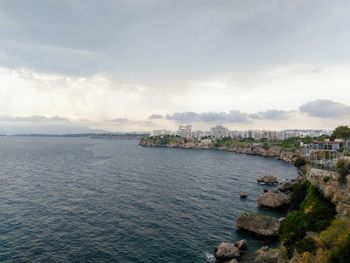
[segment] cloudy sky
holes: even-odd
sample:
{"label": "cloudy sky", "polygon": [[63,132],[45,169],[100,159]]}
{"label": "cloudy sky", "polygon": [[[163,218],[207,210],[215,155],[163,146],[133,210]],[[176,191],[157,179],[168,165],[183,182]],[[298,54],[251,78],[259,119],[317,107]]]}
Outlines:
{"label": "cloudy sky", "polygon": [[223,124],[232,129],[251,129],[321,128],[331,129],[340,124],[350,124],[350,2],[334,0],[215,0],[93,0],[77,1],[59,0],[55,1],[35,0],[18,1],[14,0],[0,0],[0,132],[47,132],[52,133],[81,132],[93,130],[124,131],[146,131],[159,128],[174,129],[180,124],[192,123],[195,129],[206,129],[215,124]]}

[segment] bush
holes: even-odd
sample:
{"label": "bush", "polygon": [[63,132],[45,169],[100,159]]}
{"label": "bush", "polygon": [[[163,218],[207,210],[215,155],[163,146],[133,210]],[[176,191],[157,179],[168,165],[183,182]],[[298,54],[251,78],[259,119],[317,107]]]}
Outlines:
{"label": "bush", "polygon": [[311,252],[315,250],[316,250],[317,246],[315,240],[313,238],[309,237],[305,237],[304,239],[296,242],[296,246],[295,246],[298,253]]}
{"label": "bush", "polygon": [[330,178],[329,176],[325,176],[323,179],[324,184],[325,183],[329,182]]}
{"label": "bush", "polygon": [[329,261],[331,263],[348,263],[350,259],[349,260],[350,254],[350,234],[347,239],[344,243],[344,244],[339,247],[338,248],[332,255]]}
{"label": "bush", "polygon": [[346,177],[349,173],[350,175],[350,161],[345,159],[339,159],[336,165],[336,170],[340,177],[339,179],[341,183],[344,183],[346,181]]}
{"label": "bush", "polygon": [[307,164],[307,161],[304,157],[298,156],[294,162],[294,165],[298,168],[299,168]]}
{"label": "bush", "polygon": [[[320,194],[316,188],[309,184],[307,190],[305,198],[301,204],[299,209],[291,212],[281,224],[279,231],[281,241],[287,250],[287,255],[291,257],[297,242],[304,239],[307,232],[311,231],[314,232],[320,232],[329,226],[335,215],[335,210],[333,205]],[[301,249],[305,248],[302,243],[298,243]]]}
{"label": "bush", "polygon": [[289,206],[291,210],[298,210],[302,202],[305,198],[308,186],[309,186],[309,184],[306,180],[305,182],[299,182],[293,185],[293,186],[290,197],[290,204]]}

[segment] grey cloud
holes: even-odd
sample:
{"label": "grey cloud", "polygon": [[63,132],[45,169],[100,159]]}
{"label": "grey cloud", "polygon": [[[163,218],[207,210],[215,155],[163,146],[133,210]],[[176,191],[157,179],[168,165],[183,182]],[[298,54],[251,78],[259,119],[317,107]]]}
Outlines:
{"label": "grey cloud", "polygon": [[167,115],[166,118],[168,120],[172,120],[178,122],[209,122],[232,123],[243,123],[251,121],[249,120],[248,115],[237,110],[233,110],[228,113],[222,112],[213,112],[199,113],[191,112],[175,113],[171,115]]}
{"label": "grey cloud", "polygon": [[348,105],[336,102],[331,100],[320,99],[306,103],[299,108],[300,112],[307,114],[310,116],[324,118],[332,118],[339,117],[350,116],[350,105]]}
{"label": "grey cloud", "polygon": [[105,120],[105,122],[109,122],[119,124],[125,124],[129,122],[129,119],[127,118],[118,118],[114,119],[109,119]]}
{"label": "grey cloud", "polygon": [[18,116],[2,115],[4,116],[0,116],[0,122],[27,122],[31,123],[50,122],[70,122],[68,119],[56,116],[50,118],[43,116],[39,115],[27,116]]}
{"label": "grey cloud", "polygon": [[171,120],[179,122],[195,122],[200,121],[200,117],[198,113],[192,112],[181,112],[183,113],[177,112],[179,113],[174,113],[170,115],[166,115],[166,117],[164,117],[168,120]]}
{"label": "grey cloud", "polygon": [[164,117],[160,114],[152,114],[149,118],[149,120],[156,119],[161,119]]}
{"label": "grey cloud", "polygon": [[60,117],[47,117],[38,115],[30,116],[16,116],[4,115],[0,117],[0,134],[6,133],[23,134],[37,133],[40,134],[56,134],[79,133],[84,133],[95,132],[91,129],[88,126],[73,122],[68,119]]}
{"label": "grey cloud", "polygon": [[285,111],[273,109],[269,110],[256,113],[250,114],[249,117],[253,119],[270,120],[285,120],[290,119],[293,114],[295,114],[295,111]]}
{"label": "grey cloud", "polygon": [[[346,40],[350,18],[347,14],[349,5],[348,1],[311,0],[307,1],[252,1],[240,0],[236,1],[186,0],[180,1],[160,0],[144,1],[106,0],[102,2],[97,0],[85,1],[36,1],[32,0],[22,1],[0,1],[0,56],[1,66],[17,68],[27,67],[32,69],[66,74],[89,75],[99,73],[119,73],[125,75],[149,76],[148,72],[157,73],[157,80],[162,73],[174,79],[174,71],[176,76],[215,74],[230,70],[249,69],[253,67],[269,67],[276,64],[298,61],[317,62],[320,52],[329,59],[348,62],[349,58],[348,44]],[[335,35],[339,39],[337,49],[333,48]]]}

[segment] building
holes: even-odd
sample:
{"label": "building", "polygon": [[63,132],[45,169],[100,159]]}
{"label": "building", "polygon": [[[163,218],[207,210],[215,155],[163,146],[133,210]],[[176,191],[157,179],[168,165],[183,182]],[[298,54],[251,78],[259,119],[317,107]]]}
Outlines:
{"label": "building", "polygon": [[215,138],[216,139],[218,139],[223,138],[228,136],[228,129],[223,126],[219,125],[216,126],[212,128],[211,129],[211,136]]}
{"label": "building", "polygon": [[343,150],[345,145],[345,141],[343,140],[336,140],[334,141],[314,141],[312,147],[313,150],[318,150],[335,151],[339,151]]}
{"label": "building", "polygon": [[346,141],[345,139],[344,149],[346,150],[350,150],[350,139],[349,137]]}
{"label": "building", "polygon": [[173,134],[171,132],[164,129],[160,129],[162,130],[155,130],[151,131],[150,137],[151,136],[160,136]]}
{"label": "building", "polygon": [[192,133],[192,137],[199,140],[204,137],[207,137],[208,136],[208,132],[203,131],[199,130],[197,131],[193,131]]}
{"label": "building", "polygon": [[244,137],[244,132],[242,131],[235,130],[233,131],[228,131],[228,137],[235,139],[245,138]]}
{"label": "building", "polygon": [[189,139],[190,137],[191,139],[192,132],[191,134],[192,128],[192,126],[190,125],[180,125],[178,131],[177,130],[177,135],[183,138]]}

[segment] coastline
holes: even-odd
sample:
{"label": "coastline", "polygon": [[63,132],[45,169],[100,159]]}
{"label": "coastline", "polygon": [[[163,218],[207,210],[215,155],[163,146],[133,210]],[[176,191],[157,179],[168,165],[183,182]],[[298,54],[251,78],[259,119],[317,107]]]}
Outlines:
{"label": "coastline", "polygon": [[[339,247],[344,250],[348,249],[344,240],[340,244],[330,248],[322,246],[322,234],[334,230],[340,223],[342,228],[349,229],[350,234],[350,222],[348,221],[350,213],[350,203],[346,193],[350,190],[350,184],[339,184],[337,173],[312,168],[301,150],[287,150],[278,145],[272,145],[268,147],[262,144],[248,143],[244,145],[218,145],[213,141],[207,139],[203,142],[178,138],[172,138],[168,141],[161,140],[161,138],[142,138],[138,144],[144,147],[154,147],[207,150],[233,152],[239,154],[254,155],[264,157],[272,157],[292,164],[297,168],[299,176],[294,180],[279,184],[274,190],[261,193],[260,197],[269,203],[268,209],[277,209],[272,205],[280,196],[288,196],[288,205],[282,208],[288,212],[285,218],[276,219],[274,226],[275,235],[279,236],[279,243],[278,248],[270,248],[265,246],[254,252],[254,263],[269,262],[273,263],[304,262],[305,258],[312,260],[320,260],[328,252],[327,261],[319,261],[327,263],[333,257],[341,257],[343,252],[339,252]],[[277,218],[265,217],[259,213],[247,214],[243,212],[236,220],[236,228],[251,231],[253,236],[263,229],[259,226]],[[240,247],[237,251],[237,243],[246,241],[241,240],[234,243],[221,243],[214,249],[214,255],[220,262],[232,262],[227,260],[230,256],[233,263],[240,259]],[[330,211],[327,216],[323,211],[314,211],[312,217],[308,218],[309,211],[313,211],[313,204],[319,204]],[[290,244],[289,239],[295,235],[299,235]],[[307,225],[301,231],[299,223]],[[259,202],[258,198],[257,203],[261,206],[263,202]],[[321,223],[322,227],[314,228]],[[307,246],[311,241],[312,247]],[[220,260],[223,255],[225,260]],[[300,164],[300,158],[304,163]],[[275,199],[269,199],[272,195]],[[249,216],[249,220],[244,219]],[[224,257],[227,252],[228,257]]]}
{"label": "coastline", "polygon": [[211,142],[191,141],[187,141],[179,139],[168,143],[163,143],[155,139],[147,138],[142,138],[138,144],[144,147],[150,147],[173,148],[188,149],[211,150],[218,151],[233,152],[239,154],[253,155],[265,157],[272,157],[289,163],[293,163],[296,158],[301,155],[300,151],[287,150],[278,145],[273,145],[268,148],[262,146],[258,144],[253,144],[242,146],[215,146],[215,143]]}

